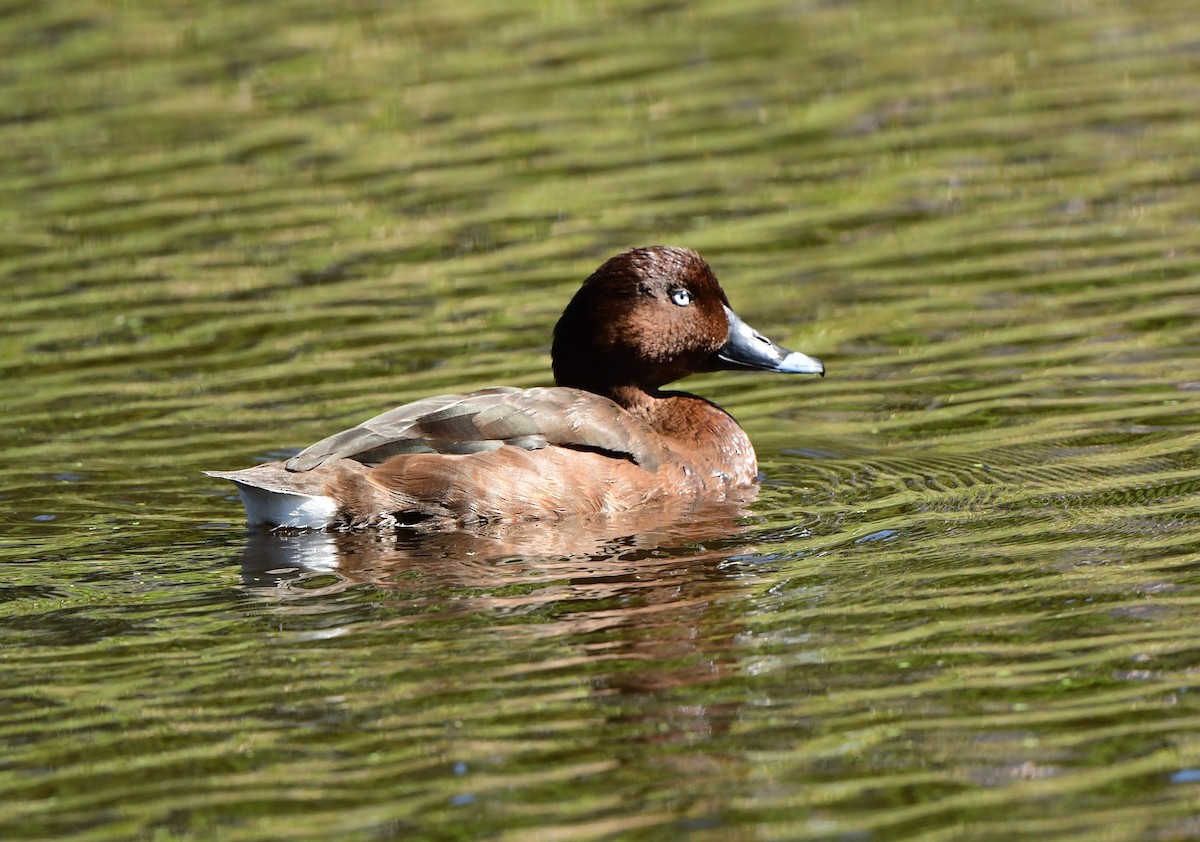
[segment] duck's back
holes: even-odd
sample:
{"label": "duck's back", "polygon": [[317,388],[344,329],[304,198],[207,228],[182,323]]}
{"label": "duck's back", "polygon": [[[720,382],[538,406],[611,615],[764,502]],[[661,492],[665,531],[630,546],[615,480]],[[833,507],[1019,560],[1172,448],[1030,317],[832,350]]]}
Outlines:
{"label": "duck's back", "polygon": [[531,452],[554,446],[600,453],[627,460],[653,472],[667,455],[660,437],[647,423],[609,399],[580,389],[561,387],[521,389],[509,387],[495,387],[464,394],[441,395],[403,405],[311,445],[284,463],[289,472],[309,471],[338,458],[348,458],[374,468],[396,456],[418,454],[467,455],[498,450],[507,445]]}

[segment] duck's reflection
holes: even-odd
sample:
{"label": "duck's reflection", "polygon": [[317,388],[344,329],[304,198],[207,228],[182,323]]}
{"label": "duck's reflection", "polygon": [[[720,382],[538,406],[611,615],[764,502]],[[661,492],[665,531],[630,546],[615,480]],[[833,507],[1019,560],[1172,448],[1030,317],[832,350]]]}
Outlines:
{"label": "duck's reflection", "polygon": [[[346,620],[345,592],[371,588],[375,608],[383,591],[391,609],[384,620],[377,615],[324,630],[319,636],[432,620],[447,621],[457,617],[494,618],[493,632],[519,641],[551,636],[568,646],[567,660],[583,659],[592,692],[607,698],[652,693],[715,679],[731,668],[739,600],[725,600],[745,582],[746,567],[735,560],[748,552],[743,502],[698,507],[655,506],[605,519],[507,525],[479,532],[424,535],[390,531],[343,533],[254,533],[248,539],[243,556],[243,582],[257,594],[280,601],[281,611],[298,615],[329,611]],[[733,713],[720,705],[698,709],[653,705],[656,740],[688,739],[726,727]],[[640,706],[622,706],[611,714],[620,718],[639,717]],[[546,665],[522,663],[518,669],[541,669]],[[613,669],[595,669],[599,662],[612,662]],[[556,669],[571,666],[559,658]]]}

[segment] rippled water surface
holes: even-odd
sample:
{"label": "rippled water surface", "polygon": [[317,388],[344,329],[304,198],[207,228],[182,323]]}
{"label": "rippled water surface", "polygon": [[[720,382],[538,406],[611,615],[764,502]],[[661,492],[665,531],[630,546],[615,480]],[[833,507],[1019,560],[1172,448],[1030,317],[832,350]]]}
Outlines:
{"label": "rippled water surface", "polygon": [[[10,3],[0,12],[0,400],[5,458],[0,468],[0,835],[5,839],[214,839],[1176,840],[1200,838],[1200,44],[1195,4],[1099,2],[316,3],[80,2]],[[231,489],[198,473],[280,456],[394,404],[440,392],[549,382],[549,330],[575,287],[604,257],[635,244],[691,245],[710,259],[740,314],[765,332],[828,363],[824,381],[728,373],[690,379],[687,386],[729,408],[757,443],[764,485],[751,510],[641,511],[608,524],[521,528],[487,535],[247,535]]]}

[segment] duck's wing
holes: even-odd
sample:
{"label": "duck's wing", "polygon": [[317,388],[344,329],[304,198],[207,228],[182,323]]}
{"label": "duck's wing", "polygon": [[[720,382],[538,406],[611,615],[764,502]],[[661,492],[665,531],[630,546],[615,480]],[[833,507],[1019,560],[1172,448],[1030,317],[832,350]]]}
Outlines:
{"label": "duck's wing", "polygon": [[397,455],[417,453],[470,454],[511,445],[531,450],[554,446],[604,453],[620,459],[629,460],[653,472],[668,457],[652,427],[607,398],[578,389],[563,387],[523,389],[496,387],[469,393],[432,397],[392,409],[361,424],[317,442],[285,462],[286,469],[293,472],[308,471],[336,458],[348,458],[373,467]]}

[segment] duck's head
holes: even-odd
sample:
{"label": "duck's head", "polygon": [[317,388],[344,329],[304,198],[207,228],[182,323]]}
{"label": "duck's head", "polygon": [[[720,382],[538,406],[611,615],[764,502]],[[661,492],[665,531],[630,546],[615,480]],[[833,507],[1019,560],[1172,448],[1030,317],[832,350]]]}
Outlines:
{"label": "duck's head", "polygon": [[650,391],[693,373],[731,369],[792,373],[825,374],[821,361],[779,346],[750,327],[735,314],[709,265],[697,254],[689,249],[655,246],[629,250],[606,261],[584,283],[568,305],[555,328],[552,352],[555,383],[609,395],[628,386]]}

